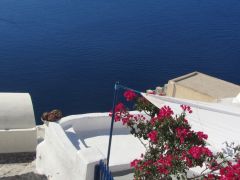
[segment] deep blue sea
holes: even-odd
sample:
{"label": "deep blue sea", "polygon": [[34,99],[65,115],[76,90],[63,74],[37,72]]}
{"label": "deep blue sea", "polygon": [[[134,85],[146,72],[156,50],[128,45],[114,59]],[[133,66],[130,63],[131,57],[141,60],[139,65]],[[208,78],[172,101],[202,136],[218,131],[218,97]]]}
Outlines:
{"label": "deep blue sea", "polygon": [[109,111],[112,105],[113,87],[115,81],[138,90],[143,90],[161,85],[173,78],[197,70],[240,85],[240,0],[0,0],[0,92],[27,92],[31,94],[37,122],[39,122],[41,113],[56,108],[61,109],[65,115],[93,112],[102,112]]}

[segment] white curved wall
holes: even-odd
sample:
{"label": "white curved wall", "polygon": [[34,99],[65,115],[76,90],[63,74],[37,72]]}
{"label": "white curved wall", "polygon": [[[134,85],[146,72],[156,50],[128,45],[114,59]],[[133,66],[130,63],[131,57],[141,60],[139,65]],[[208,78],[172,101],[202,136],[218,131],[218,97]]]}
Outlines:
{"label": "white curved wall", "polygon": [[37,142],[36,129],[35,120],[32,103],[30,95],[27,93],[0,93],[0,153],[5,153],[28,152],[33,152],[36,150]]}
{"label": "white curved wall", "polygon": [[[88,137],[91,137],[99,135],[109,135],[109,132],[111,124],[111,118],[108,113],[87,113],[89,114],[74,115],[68,116],[61,119],[59,123],[63,128],[65,130],[69,128],[70,127],[72,127],[82,140]],[[129,134],[129,129],[124,126],[123,126],[121,122],[114,122],[114,129],[113,134]]]}
{"label": "white curved wall", "polygon": [[30,95],[27,93],[0,93],[0,130],[7,129],[18,129],[31,128],[35,127],[35,120],[32,103]]}
{"label": "white curved wall", "polygon": [[98,163],[100,159],[104,159],[104,157],[97,149],[93,148],[88,148],[78,151],[69,140],[62,128],[58,123],[53,122],[49,122],[47,126],[45,126],[45,137],[44,141],[40,143],[37,147],[36,166],[36,171],[40,174],[44,174],[50,178],[48,179],[55,180],[93,180],[94,176],[94,166]]}
{"label": "white curved wall", "polygon": [[[107,155],[109,128],[110,130],[111,119],[107,113],[90,113],[88,114],[75,115],[64,117],[58,122],[49,122],[45,127],[45,140],[39,144],[37,148],[37,152],[36,169],[38,173],[47,175],[51,180],[64,180],[68,179],[73,180],[94,180],[94,166],[99,163],[100,160],[106,160]],[[114,123],[114,133],[112,147],[110,161],[110,167],[111,171],[118,171],[130,169],[129,162],[137,157],[131,158],[136,155],[138,158],[145,149],[141,143],[129,133],[129,129],[123,126],[121,122]],[[127,154],[121,150],[121,147],[127,150]],[[125,162],[126,156],[129,155],[129,159]],[[100,146],[95,146],[97,141]],[[129,151],[129,146],[131,150]]]}

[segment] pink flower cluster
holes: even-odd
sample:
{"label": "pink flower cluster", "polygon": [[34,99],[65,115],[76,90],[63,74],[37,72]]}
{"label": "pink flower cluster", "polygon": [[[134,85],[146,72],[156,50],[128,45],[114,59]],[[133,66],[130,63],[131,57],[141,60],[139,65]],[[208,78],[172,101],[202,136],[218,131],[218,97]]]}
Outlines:
{"label": "pink flower cluster", "polygon": [[208,135],[203,133],[204,132],[199,131],[198,133],[197,131],[197,135],[199,139],[199,140],[203,140],[203,139],[207,140],[208,139]]}
{"label": "pink flower cluster", "polygon": [[134,116],[129,114],[128,115],[122,118],[122,124],[124,125],[130,122],[130,119]]}
{"label": "pink flower cluster", "polygon": [[141,114],[135,114],[137,115],[133,115],[133,120],[136,121],[145,121],[147,119]]}
{"label": "pink flower cluster", "polygon": [[236,180],[240,180],[240,161],[236,164],[230,164],[226,167],[216,161],[216,157],[206,146],[206,140],[209,136],[200,131],[196,132],[192,130],[190,125],[186,119],[186,113],[193,113],[190,107],[186,105],[181,105],[183,113],[175,116],[172,110],[169,106],[163,106],[159,111],[143,97],[137,97],[133,91],[129,90],[123,94],[127,101],[131,101],[136,99],[136,103],[134,107],[138,110],[145,112],[149,115],[149,119],[141,114],[131,114],[122,102],[115,106],[115,121],[120,121],[129,128],[131,133],[136,137],[146,139],[149,141],[146,153],[142,155],[140,159],[136,159],[131,162],[130,166],[134,168],[134,175],[135,179],[164,179],[169,177],[173,174],[186,172],[186,170],[192,167],[201,166],[206,162],[206,167],[212,171],[220,170],[220,176],[215,174],[203,175],[205,179]]}
{"label": "pink flower cluster", "polygon": [[180,106],[184,112],[187,112],[191,114],[192,112],[191,107],[186,105],[182,105]]}
{"label": "pink flower cluster", "polygon": [[[115,122],[120,121],[122,118],[123,117],[125,116],[127,110],[123,103],[121,103],[121,102],[117,104],[115,108],[115,119],[114,117]],[[110,116],[112,116],[112,113],[110,113]]]}
{"label": "pink flower cluster", "polygon": [[157,168],[158,172],[161,174],[169,174],[170,171],[169,170],[172,166],[172,162],[173,158],[172,155],[168,154],[165,156],[160,156],[160,157],[154,164]]}
{"label": "pink flower cluster", "polygon": [[124,125],[128,124],[127,125],[131,122],[138,121],[145,121],[146,118],[141,114],[138,114],[132,115],[128,113],[127,114],[126,112],[124,117],[122,117],[122,124]]}
{"label": "pink flower cluster", "polygon": [[153,126],[155,125],[156,121],[161,121],[165,118],[171,117],[174,113],[173,113],[172,109],[168,106],[163,106],[159,111],[158,115],[156,116],[158,117],[153,117],[150,121],[150,122],[152,125]]}
{"label": "pink flower cluster", "polygon": [[157,141],[158,132],[155,130],[154,130],[149,133],[147,135],[153,143],[156,143]]}
{"label": "pink flower cluster", "polygon": [[142,160],[135,159],[130,163],[130,167],[138,168],[136,167],[138,167],[138,163]]}
{"label": "pink flower cluster", "polygon": [[189,134],[189,130],[185,128],[181,127],[177,127],[179,128],[176,128],[176,136],[180,139],[180,143],[183,144],[185,140],[185,139],[188,135]]}
{"label": "pink flower cluster", "polygon": [[117,104],[115,108],[115,112],[125,112],[126,110],[126,108],[123,103],[121,103],[121,102]]}
{"label": "pink flower cluster", "polygon": [[125,97],[127,101],[131,101],[135,99],[137,97],[136,93],[131,90],[128,90],[124,92],[124,97]]}
{"label": "pink flower cluster", "polygon": [[[121,103],[121,102],[117,104],[115,108],[115,119],[114,117],[115,122],[122,121],[122,124],[125,125],[131,122],[136,121],[145,121],[146,118],[141,114],[137,114],[133,115],[128,112],[126,107],[125,107],[123,103]],[[112,116],[112,112],[111,113],[110,111],[109,116]]]}
{"label": "pink flower cluster", "polygon": [[158,114],[158,119],[167,118],[173,115],[174,114],[172,110],[169,106],[163,106],[160,110]]}
{"label": "pink flower cluster", "polygon": [[186,163],[188,167],[192,167],[193,166],[193,162],[192,162],[191,158],[188,157],[188,153],[185,151],[183,151],[180,158],[183,162],[185,160]]}
{"label": "pink flower cluster", "polygon": [[190,148],[188,152],[194,159],[199,159],[204,156],[211,157],[212,157],[212,153],[208,148],[204,147],[203,147],[194,146]]}
{"label": "pink flower cluster", "polygon": [[145,168],[146,168],[152,165],[154,163],[150,160],[144,161],[137,159],[134,160],[130,163],[130,167],[134,167],[135,169],[142,170]]}
{"label": "pink flower cluster", "polygon": [[240,160],[238,160],[238,162],[234,165],[231,164],[233,163],[229,163],[229,165],[227,167],[220,169],[220,176],[221,174],[220,180],[239,180],[240,178]]}

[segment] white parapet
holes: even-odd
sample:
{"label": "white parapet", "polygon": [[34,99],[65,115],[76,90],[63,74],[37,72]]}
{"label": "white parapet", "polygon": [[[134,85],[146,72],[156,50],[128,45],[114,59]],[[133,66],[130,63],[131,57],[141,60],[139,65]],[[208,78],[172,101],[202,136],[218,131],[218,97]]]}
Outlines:
{"label": "white parapet", "polygon": [[84,149],[80,151],[77,150],[72,143],[68,138],[62,128],[58,123],[53,122],[49,122],[47,126],[45,126],[45,137],[44,141],[40,143],[37,147],[36,168],[37,173],[44,174],[52,180],[93,180],[94,176],[94,166],[98,163],[100,159],[104,159],[104,157],[95,147]]}
{"label": "white parapet", "polygon": [[0,93],[0,153],[6,153],[29,152],[35,152],[37,144],[36,127],[34,113],[31,98],[28,93]]}
{"label": "white parapet", "polygon": [[[75,115],[64,117],[58,122],[50,122],[45,125],[45,138],[37,147],[36,167],[36,171],[41,174],[44,174],[52,180],[94,180],[94,171],[96,164],[98,164],[100,160],[106,161],[108,148],[110,124],[111,124],[111,119],[107,113],[91,113],[87,114]],[[111,172],[119,172],[127,170],[131,170],[130,163],[133,160],[137,158],[146,151],[144,145],[136,138],[130,134],[129,129],[123,126],[120,122],[116,122],[114,125],[110,158],[109,165]]]}

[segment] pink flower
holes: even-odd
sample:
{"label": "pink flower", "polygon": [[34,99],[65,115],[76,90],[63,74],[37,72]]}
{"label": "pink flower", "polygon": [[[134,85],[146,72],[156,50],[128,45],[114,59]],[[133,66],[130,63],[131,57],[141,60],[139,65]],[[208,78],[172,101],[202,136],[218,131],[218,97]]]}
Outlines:
{"label": "pink flower", "polygon": [[238,163],[234,165],[229,164],[228,166],[220,169],[220,176],[221,174],[220,180],[239,180],[240,178],[240,163],[238,160]]}
{"label": "pink flower", "polygon": [[150,122],[152,126],[155,126],[155,124],[158,119],[157,117],[152,117],[154,118],[151,118]]}
{"label": "pink flower", "polygon": [[172,164],[173,156],[171,154],[167,154],[166,156],[161,155],[159,159],[153,164],[158,167],[157,168],[157,169],[159,173],[164,174],[168,174],[170,173],[169,168],[173,167],[172,166]]}
{"label": "pink flower", "polygon": [[136,93],[131,90],[128,90],[124,92],[124,97],[125,97],[127,101],[131,101],[135,99],[137,97]]}
{"label": "pink flower", "polygon": [[176,136],[180,139],[180,143],[183,144],[185,139],[187,136],[189,132],[189,130],[188,129],[179,127],[180,128],[176,128]]}
{"label": "pink flower", "polygon": [[207,156],[210,157],[214,156],[213,155],[211,151],[207,148],[206,147],[202,147],[202,153]]}
{"label": "pink flower", "polygon": [[165,174],[165,175],[169,174],[169,170],[166,168],[161,166],[160,165],[157,169],[160,174]]}
{"label": "pink flower", "polygon": [[172,109],[168,106],[163,106],[160,110],[158,114],[158,117],[159,119],[171,117],[169,116],[173,115],[173,113]]}
{"label": "pink flower", "polygon": [[201,147],[199,147],[193,146],[195,147],[191,147],[188,152],[194,159],[199,159],[200,158],[202,154]]}
{"label": "pink flower", "polygon": [[207,148],[203,147],[194,146],[190,148],[188,152],[194,159],[199,159],[204,155],[210,157],[212,156],[212,152]]}
{"label": "pink flower", "polygon": [[184,118],[183,122],[187,124],[188,124],[188,120]]}
{"label": "pink flower", "polygon": [[168,154],[164,157],[162,156],[161,156],[158,161],[158,163],[160,163],[165,166],[171,167],[172,165],[172,159],[173,159],[172,155]]}
{"label": "pink flower", "polygon": [[147,119],[141,114],[134,114],[136,115],[132,115],[133,120],[137,121],[135,122],[140,121],[144,121]]}
{"label": "pink flower", "polygon": [[129,121],[129,119],[127,118],[122,118],[122,121],[123,125],[127,124]]}
{"label": "pink flower", "polygon": [[122,117],[122,121],[123,125],[127,124],[130,120],[130,116],[128,116],[123,118]]}
{"label": "pink flower", "polygon": [[197,132],[198,139],[201,140],[205,139],[205,141],[208,137],[208,135],[203,133],[204,132],[198,131],[200,132]]}
{"label": "pink flower", "polygon": [[180,106],[185,113],[186,111],[191,114],[192,112],[191,107],[186,105],[182,105]]}
{"label": "pink flower", "polygon": [[119,102],[121,103],[118,103],[115,107],[115,112],[121,112],[126,111],[126,109],[123,103]]}
{"label": "pink flower", "polygon": [[157,142],[157,138],[158,132],[155,130],[154,130],[149,133],[147,135],[153,143],[156,143]]}
{"label": "pink flower", "polygon": [[152,160],[148,160],[144,162],[143,165],[143,166],[147,167],[152,165],[153,164]]}
{"label": "pink flower", "polygon": [[[127,110],[123,103],[119,102],[121,103],[118,103],[115,107],[115,119],[114,117],[115,122],[120,121],[123,114],[124,114],[128,111]],[[109,115],[110,116],[112,117],[112,112],[110,112]]]}
{"label": "pink flower", "polygon": [[130,167],[132,167],[136,168],[137,167],[139,162],[141,161],[137,159],[136,159],[134,160],[130,163]]}

